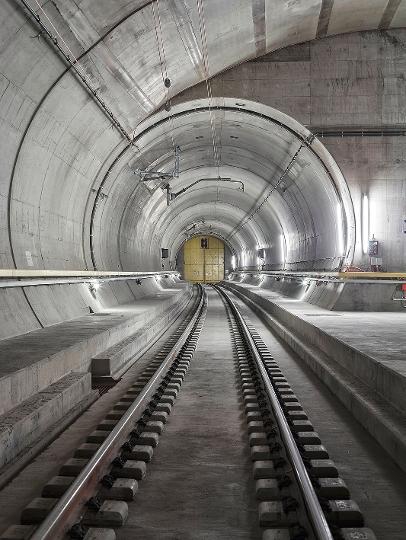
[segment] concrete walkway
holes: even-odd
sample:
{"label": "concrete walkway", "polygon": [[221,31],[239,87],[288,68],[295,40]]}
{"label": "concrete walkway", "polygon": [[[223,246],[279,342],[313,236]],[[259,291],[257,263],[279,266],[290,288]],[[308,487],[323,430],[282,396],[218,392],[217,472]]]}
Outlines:
{"label": "concrete walkway", "polygon": [[406,327],[406,312],[348,312],[332,311],[301,301],[284,296],[259,286],[243,283],[227,282],[233,290],[240,290],[289,329],[304,339],[309,346],[314,346],[329,356],[385,399],[401,413],[406,413],[406,341],[404,334]]}

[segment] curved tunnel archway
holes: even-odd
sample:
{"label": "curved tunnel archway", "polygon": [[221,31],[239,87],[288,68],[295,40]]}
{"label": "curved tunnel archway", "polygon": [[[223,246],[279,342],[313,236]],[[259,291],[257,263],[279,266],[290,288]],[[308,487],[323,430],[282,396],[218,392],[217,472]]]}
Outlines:
{"label": "curved tunnel archway", "polygon": [[[110,172],[103,187],[104,199],[94,213],[92,245],[94,260],[98,268],[117,266],[126,270],[143,268],[160,268],[160,247],[169,249],[171,266],[175,266],[176,253],[191,231],[223,237],[236,254],[238,266],[245,268],[257,267],[257,249],[265,249],[264,267],[269,269],[334,270],[352,262],[355,232],[354,215],[348,187],[338,167],[324,146],[303,126],[290,117],[269,107],[246,101],[242,104],[231,99],[217,99],[209,105],[206,99],[177,105],[169,113],[161,111],[140,125],[135,135],[137,153],[121,160]],[[181,147],[180,176],[170,180],[172,192],[179,192],[202,178],[212,178],[195,185],[167,205],[166,180],[141,182],[135,171],[140,168],[170,172],[174,167],[173,142]],[[216,162],[213,150],[213,134],[220,160]],[[218,177],[231,179],[234,183],[212,181]],[[215,125],[210,127],[210,116]]]}

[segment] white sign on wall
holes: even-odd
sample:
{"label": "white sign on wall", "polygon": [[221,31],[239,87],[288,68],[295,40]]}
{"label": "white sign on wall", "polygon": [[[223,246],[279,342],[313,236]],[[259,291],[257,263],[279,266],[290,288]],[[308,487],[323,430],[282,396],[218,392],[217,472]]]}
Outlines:
{"label": "white sign on wall", "polygon": [[34,265],[31,252],[29,251],[25,251],[25,253],[27,261],[28,266],[34,266]]}

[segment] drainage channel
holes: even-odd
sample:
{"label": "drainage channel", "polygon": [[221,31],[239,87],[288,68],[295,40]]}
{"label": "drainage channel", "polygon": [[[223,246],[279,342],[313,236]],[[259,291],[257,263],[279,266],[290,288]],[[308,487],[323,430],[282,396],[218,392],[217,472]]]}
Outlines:
{"label": "drainage channel", "polygon": [[222,298],[227,310],[241,381],[241,389],[247,422],[260,524],[263,529],[263,540],[376,540],[375,534],[369,529],[364,527],[364,519],[356,503],[351,500],[349,491],[315,430],[265,343],[246,317],[242,316],[238,308],[222,287],[214,286]]}
{"label": "drainage channel", "polygon": [[139,482],[145,477],[148,463],[151,459],[172,409],[192,359],[204,320],[207,307],[206,293],[199,285],[199,300],[196,308],[179,327],[160,352],[115,405],[113,409],[75,452],[73,457],[60,468],[59,475],[51,479],[43,488],[41,497],[34,499],[21,513],[21,524],[9,527],[0,538],[4,540],[54,540],[66,537],[89,540],[112,540],[116,537],[115,528],[122,526],[128,517],[128,501],[133,500],[138,490]]}

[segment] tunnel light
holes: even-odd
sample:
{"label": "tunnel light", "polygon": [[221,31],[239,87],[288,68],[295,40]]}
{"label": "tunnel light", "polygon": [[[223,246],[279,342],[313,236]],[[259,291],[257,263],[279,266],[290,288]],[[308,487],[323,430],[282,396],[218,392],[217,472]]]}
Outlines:
{"label": "tunnel light", "polygon": [[280,237],[280,243],[282,259],[282,262],[284,265],[286,256],[285,251],[285,238],[284,234],[281,234]]}
{"label": "tunnel light", "polygon": [[337,216],[337,233],[338,250],[341,256],[342,253],[343,255],[344,249],[344,244],[343,223],[343,216],[342,207],[341,203],[338,203],[336,208]]}
{"label": "tunnel light", "polygon": [[307,278],[306,278],[302,280],[302,285],[304,288],[304,289],[300,297],[299,298],[300,301],[302,301],[305,299],[311,283],[311,280]]}
{"label": "tunnel light", "polygon": [[236,257],[233,255],[231,258],[231,266],[232,270],[235,270],[236,268]]}
{"label": "tunnel light", "polygon": [[363,254],[367,254],[369,250],[369,199],[367,194],[364,194],[362,198],[362,248]]}
{"label": "tunnel light", "polygon": [[89,289],[92,294],[95,294],[100,287],[100,282],[95,280],[92,280],[89,284]]}

